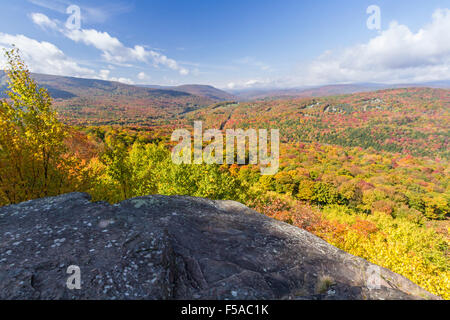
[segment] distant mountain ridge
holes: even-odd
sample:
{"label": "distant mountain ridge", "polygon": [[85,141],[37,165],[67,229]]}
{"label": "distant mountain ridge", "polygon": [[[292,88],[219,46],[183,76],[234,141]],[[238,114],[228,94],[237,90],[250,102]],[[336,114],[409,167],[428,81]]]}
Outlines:
{"label": "distant mountain ridge", "polygon": [[[145,125],[176,118],[181,115],[218,103],[235,101],[240,102],[258,100],[268,100],[298,98],[311,98],[370,92],[380,90],[411,87],[450,88],[450,81],[439,81],[417,84],[397,84],[393,85],[370,83],[329,85],[316,87],[283,89],[273,89],[243,90],[230,93],[208,85],[192,85],[170,86],[146,85],[130,85],[112,81],[40,74],[31,74],[39,85],[47,88],[54,99],[54,105],[62,119],[69,124],[103,124],[107,125],[116,124]],[[7,87],[6,74],[0,71],[0,98],[5,97],[4,91]]]}
{"label": "distant mountain ridge", "polygon": [[[175,86],[149,85],[130,85],[118,82],[112,81],[41,74],[32,74],[37,82],[48,89],[53,98],[58,99],[69,99],[86,95],[86,89],[91,94],[97,95],[101,93],[114,94],[120,95],[125,91],[133,91],[137,94],[153,95],[157,97],[162,95],[180,97],[180,93],[188,94],[194,96],[201,97],[211,101],[211,103],[225,101],[243,101],[284,98],[307,97],[318,97],[365,92],[388,89],[418,87],[441,88],[446,89],[450,88],[450,80],[436,81],[408,84],[359,83],[345,84],[331,84],[319,86],[291,88],[280,88],[242,89],[227,91],[219,89],[210,85],[190,84]],[[4,73],[0,71],[0,97],[6,87],[6,78]]]}
{"label": "distant mountain ridge", "polygon": [[368,92],[387,89],[407,88],[416,87],[423,87],[447,89],[450,88],[450,80],[438,81],[407,84],[393,84],[371,83],[338,84],[334,84],[312,87],[306,87],[283,89],[258,89],[236,90],[230,92],[238,97],[239,100],[243,101],[256,100],[286,98],[309,97],[321,97],[334,95],[351,94],[361,92]]}
{"label": "distant mountain ridge", "polygon": [[[45,86],[50,92],[55,99],[63,99],[70,98],[75,96],[84,95],[84,90],[97,90],[101,92],[118,93],[118,91],[131,88],[138,93],[148,93],[157,95],[164,94],[179,96],[180,92],[202,97],[217,101],[223,101],[236,99],[233,95],[209,85],[192,85],[170,86],[146,85],[130,85],[114,81],[72,77],[50,75],[33,73],[32,76],[39,84]],[[3,91],[6,87],[6,76],[4,72],[0,72],[0,87]]]}
{"label": "distant mountain ridge", "polygon": [[214,100],[223,101],[227,101],[236,100],[237,97],[225,91],[221,90],[209,85],[205,85],[191,84],[192,85],[169,86],[147,85],[138,85],[141,87],[157,89],[170,90],[178,91],[188,93],[195,95],[207,97]]}
{"label": "distant mountain ridge", "polygon": [[[101,80],[38,74],[32,74],[33,78],[42,86],[48,89],[55,101],[54,105],[62,117],[72,124],[79,122],[83,123],[90,122],[110,124],[123,123],[123,122],[139,124],[157,118],[169,118],[176,115],[222,101],[235,100],[233,96],[212,86],[188,85],[177,87],[148,87],[124,84],[119,82]],[[0,97],[5,97],[4,91],[7,87],[6,76],[5,72],[0,72]]]}

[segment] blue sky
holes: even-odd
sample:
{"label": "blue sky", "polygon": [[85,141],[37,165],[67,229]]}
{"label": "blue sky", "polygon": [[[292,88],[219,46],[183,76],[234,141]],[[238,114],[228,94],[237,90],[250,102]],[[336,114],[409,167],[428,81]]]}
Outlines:
{"label": "blue sky", "polygon": [[[227,89],[270,87],[288,87],[337,83],[366,82],[411,82],[450,79],[450,5],[448,1],[358,0],[337,1],[261,0],[179,0],[131,1],[25,0],[3,1],[0,16],[0,47],[8,47],[12,42],[20,48],[25,59],[33,71],[37,72],[121,81],[125,83],[173,85],[191,83],[210,84]],[[370,16],[365,10],[371,5],[379,6],[381,15],[380,30],[369,29],[366,23]],[[80,27],[68,28],[66,22],[70,15],[65,10],[72,5],[80,7]]]}

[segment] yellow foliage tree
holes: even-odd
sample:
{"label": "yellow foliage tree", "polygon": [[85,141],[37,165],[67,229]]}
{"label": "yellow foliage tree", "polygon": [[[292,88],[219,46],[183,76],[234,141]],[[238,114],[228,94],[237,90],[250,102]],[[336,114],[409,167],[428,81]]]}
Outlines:
{"label": "yellow foliage tree", "polygon": [[20,56],[18,49],[14,47],[10,50],[6,50],[7,65],[5,70],[8,80],[7,99],[0,100],[0,205],[15,203],[35,198],[59,194],[65,188],[67,176],[65,172],[66,164],[64,156],[66,149],[63,141],[67,135],[65,128],[57,119],[55,111],[51,108],[52,100],[46,89],[38,87],[37,83],[31,78],[30,72]]}

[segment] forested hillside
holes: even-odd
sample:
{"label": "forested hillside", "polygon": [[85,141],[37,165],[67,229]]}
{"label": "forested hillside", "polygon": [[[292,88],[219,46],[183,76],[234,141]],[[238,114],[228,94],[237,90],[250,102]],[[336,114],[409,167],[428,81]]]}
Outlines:
{"label": "forested hillside", "polygon": [[[54,106],[60,117],[67,124],[153,124],[155,119],[167,118],[221,101],[231,96],[224,92],[209,86],[194,86],[149,88],[124,84],[119,82],[48,75],[40,74],[33,74],[33,78],[42,86],[46,88],[54,99]],[[0,86],[2,93],[7,87],[5,72],[0,72]]]}
{"label": "forested hillside", "polygon": [[187,124],[196,119],[204,120],[208,127],[215,128],[223,124],[225,128],[246,128],[250,127],[279,128],[284,142],[315,142],[352,147],[371,148],[378,151],[383,151],[435,158],[449,158],[450,90],[426,88],[405,88],[384,90],[373,92],[318,98],[306,98],[253,102],[245,102],[238,104],[228,104],[211,106],[185,115]]}

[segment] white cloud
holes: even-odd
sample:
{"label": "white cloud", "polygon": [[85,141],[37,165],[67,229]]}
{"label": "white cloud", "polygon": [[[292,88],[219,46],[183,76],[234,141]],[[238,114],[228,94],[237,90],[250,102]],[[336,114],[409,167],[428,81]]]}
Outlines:
{"label": "white cloud", "polygon": [[79,30],[68,30],[64,32],[67,37],[76,42],[82,42],[87,45],[92,46],[103,52],[102,55],[105,60],[110,63],[115,63],[122,64],[135,61],[139,62],[152,63],[156,66],[162,65],[179,72],[182,75],[186,75],[190,72],[186,68],[182,67],[174,60],[153,50],[147,50],[144,46],[137,45],[132,48],[124,46],[117,38],[111,36],[106,32],[102,32],[92,29],[81,29]]}
{"label": "white cloud", "polygon": [[[106,80],[111,81],[115,81],[127,84],[135,84],[131,79],[123,77],[110,77],[110,70],[101,70],[97,75],[96,71],[81,66],[75,61],[65,55],[63,51],[51,43],[43,41],[41,42],[27,37],[23,35],[13,35],[0,33],[0,48],[10,49],[13,44],[20,49],[20,53],[26,63],[32,72],[37,73],[49,74],[63,76],[81,77]],[[3,69],[6,63],[4,56],[0,55],[0,69]]]}
{"label": "white cloud", "polygon": [[450,9],[441,9],[435,11],[432,17],[432,22],[414,33],[407,26],[392,22],[387,30],[383,31],[377,36],[371,39],[368,43],[356,45],[339,52],[328,51],[311,63],[306,69],[306,73],[302,84],[316,84],[346,82],[389,82],[393,83],[404,82],[418,82],[445,79],[450,78]]}
{"label": "white cloud", "polygon": [[33,13],[30,15],[33,22],[42,28],[47,28],[55,30],[58,28],[58,22],[54,20],[49,19],[46,15],[39,13]]}
{"label": "white cloud", "polygon": [[259,69],[262,71],[270,71],[271,69],[271,67],[267,64],[263,62],[259,61],[252,57],[245,57],[234,61],[236,62],[235,63],[241,64],[258,68]]}
{"label": "white cloud", "polygon": [[133,85],[134,83],[134,81],[128,78],[122,77],[110,77],[110,70],[105,69],[101,69],[99,73],[99,77],[101,80],[112,81],[121,82],[121,83]]}
{"label": "white cloud", "polygon": [[254,89],[271,87],[275,87],[279,85],[277,82],[269,78],[264,79],[260,78],[262,79],[239,80],[235,80],[226,84],[226,88],[231,89],[229,90],[238,89]]}
{"label": "white cloud", "polygon": [[[186,68],[182,68],[179,70],[180,74],[184,76],[184,75],[188,75],[189,74],[189,70],[185,69]],[[198,70],[197,68],[197,72],[198,74]]]}
{"label": "white cloud", "polygon": [[260,81],[252,79],[253,80],[249,80],[244,83],[244,86],[248,87],[252,87],[260,83]]}
{"label": "white cloud", "polygon": [[[292,74],[281,75],[277,78],[263,79],[234,79],[226,85],[230,89],[261,88],[281,88],[342,83],[370,82],[389,83],[416,83],[450,79],[450,9],[439,9],[433,13],[431,22],[421,28],[416,33],[406,26],[394,21],[390,23],[389,27],[365,43],[358,44],[339,51],[328,50],[314,60],[307,63]],[[257,66],[252,58],[245,58],[234,62],[253,64]]]}
{"label": "white cloud", "polygon": [[60,28],[59,23],[55,20],[50,20],[46,15],[39,13],[33,13],[32,18],[33,22],[42,27],[44,26],[60,32],[70,39],[78,43],[80,42],[86,45],[94,47],[102,52],[102,57],[109,63],[128,66],[127,63],[134,62],[138,62],[151,63],[155,66],[165,66],[177,72],[181,75],[185,75],[189,74],[189,70],[181,66],[173,59],[153,50],[149,50],[139,44],[132,47],[126,47],[120,40],[106,32],[102,32],[94,29],[87,29],[71,30]]}
{"label": "white cloud", "polygon": [[115,78],[117,77],[113,77],[108,80],[113,81],[114,81],[130,85],[134,85],[136,83],[131,79],[123,77]]}
{"label": "white cloud", "polygon": [[[67,56],[57,47],[53,44],[45,41],[40,42],[34,39],[29,38],[23,35],[12,35],[0,32],[0,48],[10,48],[13,44],[20,49],[21,54],[32,72],[79,77],[95,77],[96,73],[92,70],[81,66],[76,62]],[[0,56],[0,61],[3,67],[5,63],[3,56]]]}
{"label": "white cloud", "polygon": [[67,37],[76,42],[83,42],[87,45],[93,46],[98,49],[102,51],[107,53],[112,52],[116,52],[123,49],[123,46],[117,38],[111,37],[108,33],[104,32],[99,32],[95,30],[85,30],[68,30],[65,34]]}
{"label": "white cloud", "polygon": [[143,81],[151,79],[150,78],[146,73],[142,72],[141,72],[139,73],[138,73],[137,77],[138,79]]}
{"label": "white cloud", "polygon": [[[114,3],[110,2],[102,6],[91,7],[84,5],[80,5],[82,13],[81,18],[83,22],[96,23],[102,23],[104,22],[113,16],[128,12],[132,10],[133,6],[131,3],[122,2]],[[66,14],[66,8],[76,3],[70,0],[27,0],[31,3],[37,6],[60,13],[61,14]]]}
{"label": "white cloud", "polygon": [[[328,51],[307,64],[298,72],[286,71],[277,78],[265,79],[252,74],[246,79],[228,78],[224,85],[231,89],[242,88],[287,87],[307,85],[317,85],[333,83],[370,82],[397,83],[417,82],[450,79],[450,9],[445,9],[435,10],[430,23],[417,30],[411,30],[408,26],[393,22],[384,30],[365,43],[357,44],[341,50],[334,50]],[[187,62],[180,63],[153,49],[138,45],[128,47],[117,38],[108,33],[92,29],[68,30],[61,28],[58,20],[52,20],[42,14],[34,14],[30,17],[40,27],[57,30],[73,41],[94,47],[100,51],[105,61],[112,65],[121,66],[130,66],[136,62],[152,64],[156,67],[166,67],[183,75],[200,73],[194,70],[195,64],[190,71],[183,66],[190,66]],[[239,75],[239,64],[244,64],[260,71],[274,71],[270,66],[251,57],[247,57],[233,61],[234,65],[223,69]],[[137,75],[136,80],[141,82],[144,75]],[[107,75],[108,79],[118,79]],[[127,78],[118,78],[128,82]],[[212,65],[207,68],[213,69]]]}
{"label": "white cloud", "polygon": [[99,77],[103,80],[108,80],[110,75],[110,70],[100,70],[99,75]]}

